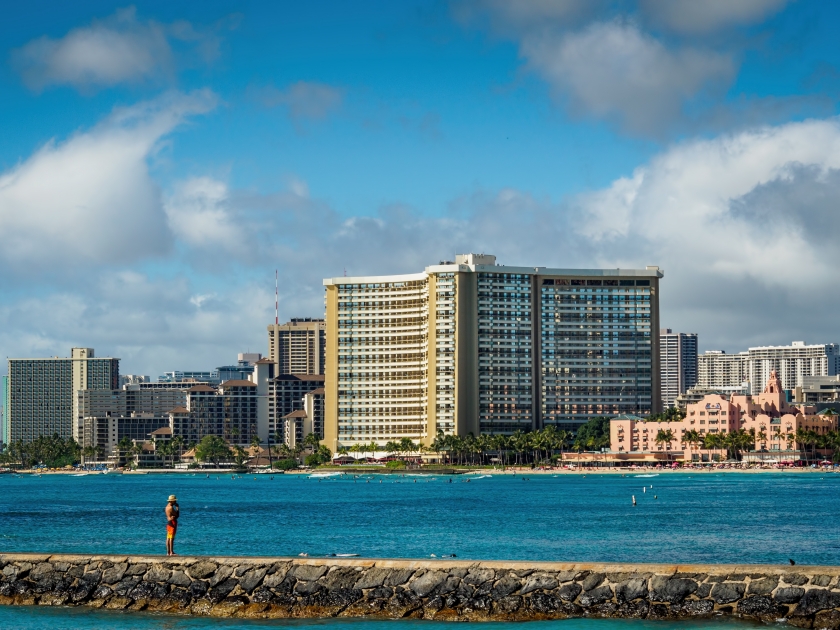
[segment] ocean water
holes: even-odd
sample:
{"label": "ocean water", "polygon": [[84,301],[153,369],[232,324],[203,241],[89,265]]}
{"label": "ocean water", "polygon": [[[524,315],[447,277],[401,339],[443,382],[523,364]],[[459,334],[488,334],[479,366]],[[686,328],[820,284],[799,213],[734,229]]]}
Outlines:
{"label": "ocean water", "polygon": [[230,475],[180,475],[0,476],[0,551],[95,553],[164,553],[164,506],[169,493],[178,495],[182,513],[176,547],[178,554],[294,556],[342,553],[371,557],[426,557],[456,554],[458,558],[575,561],[735,563],[787,563],[790,557],[800,564],[840,564],[840,538],[835,525],[840,519],[840,475],[828,473],[752,474],[719,473],[665,474],[654,477],[607,475],[523,476],[467,477],[421,476],[317,479],[294,475],[258,475],[232,479]]}
{"label": "ocean water", "polygon": [[[41,630],[146,630],[194,630],[212,627],[219,630],[255,630],[284,627],[294,630],[320,629],[325,630],[456,630],[465,628],[464,623],[445,623],[419,620],[377,621],[358,619],[248,621],[183,617],[164,615],[93,610],[80,608],[22,607],[0,606],[0,629],[7,630],[23,628]],[[707,620],[695,622],[655,622],[632,620],[569,619],[560,621],[512,623],[478,622],[465,627],[481,630],[731,630],[758,630],[759,624],[730,620]]]}

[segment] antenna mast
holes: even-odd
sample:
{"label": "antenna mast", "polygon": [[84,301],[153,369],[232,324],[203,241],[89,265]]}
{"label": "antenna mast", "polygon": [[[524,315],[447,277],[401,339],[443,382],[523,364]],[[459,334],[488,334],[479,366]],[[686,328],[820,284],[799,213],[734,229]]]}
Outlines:
{"label": "antenna mast", "polygon": [[275,325],[279,325],[279,310],[278,306],[279,302],[278,293],[278,271],[276,268],[275,273]]}

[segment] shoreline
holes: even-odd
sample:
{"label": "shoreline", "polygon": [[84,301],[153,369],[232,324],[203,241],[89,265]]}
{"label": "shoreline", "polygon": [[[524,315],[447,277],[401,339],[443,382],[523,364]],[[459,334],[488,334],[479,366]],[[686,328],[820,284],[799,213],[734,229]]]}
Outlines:
{"label": "shoreline", "polygon": [[371,474],[394,475],[469,475],[476,474],[518,476],[620,475],[624,476],[649,475],[731,473],[746,474],[782,474],[786,473],[803,474],[840,474],[840,470],[829,467],[741,468],[726,467],[668,468],[619,468],[597,467],[568,469],[564,468],[548,469],[533,469],[525,467],[509,467],[505,469],[481,468],[450,468],[443,470],[415,469],[353,469],[349,467],[336,467],[305,470],[272,471],[264,470],[206,469],[168,469],[110,470],[106,472],[91,470],[16,470],[0,472],[0,478],[5,474],[19,475],[54,476],[141,475],[153,474],[198,476],[211,475],[282,475],[305,476],[315,474],[342,473],[346,475],[367,475]]}

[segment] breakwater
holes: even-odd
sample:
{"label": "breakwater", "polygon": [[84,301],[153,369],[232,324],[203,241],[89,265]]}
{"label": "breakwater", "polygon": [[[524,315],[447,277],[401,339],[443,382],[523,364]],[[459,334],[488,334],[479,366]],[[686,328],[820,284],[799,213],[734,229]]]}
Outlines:
{"label": "breakwater", "polygon": [[154,556],[1,554],[0,559],[0,605],[62,605],[223,617],[265,618],[369,617],[450,620],[538,620],[585,616],[618,618],[677,619],[730,615],[773,622],[784,619],[789,625],[804,628],[840,628],[840,567],[749,565],[683,565],[511,562],[481,562],[450,560],[391,560],[350,558],[178,557]]}

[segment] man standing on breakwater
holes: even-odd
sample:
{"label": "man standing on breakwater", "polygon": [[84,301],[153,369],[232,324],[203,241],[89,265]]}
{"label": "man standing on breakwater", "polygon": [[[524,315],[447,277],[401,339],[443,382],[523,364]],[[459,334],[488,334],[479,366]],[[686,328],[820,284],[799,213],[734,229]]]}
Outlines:
{"label": "man standing on breakwater", "polygon": [[166,547],[168,556],[176,555],[174,552],[174,540],[177,530],[177,522],[180,514],[180,510],[177,501],[176,495],[169,495],[168,502],[165,511],[167,522],[167,528]]}

